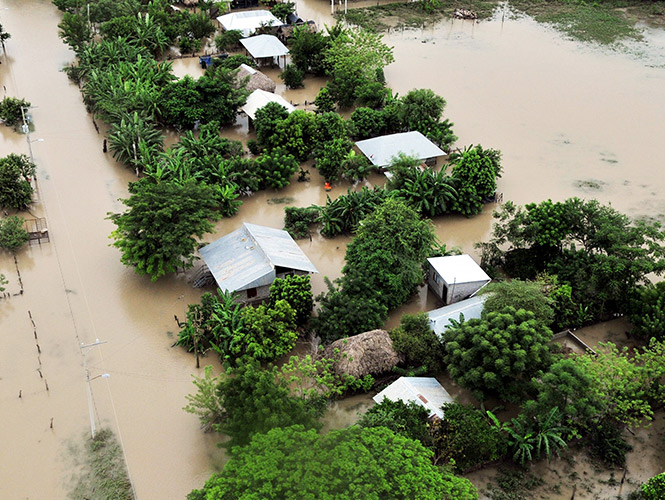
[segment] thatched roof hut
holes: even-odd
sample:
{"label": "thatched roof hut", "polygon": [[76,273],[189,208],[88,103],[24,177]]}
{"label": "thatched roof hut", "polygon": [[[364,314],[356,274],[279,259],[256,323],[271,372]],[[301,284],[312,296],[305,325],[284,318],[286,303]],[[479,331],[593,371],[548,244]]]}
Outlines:
{"label": "thatched roof hut", "polygon": [[239,68],[237,77],[239,81],[249,76],[249,80],[246,87],[251,92],[252,92],[258,89],[274,93],[277,84],[265,74],[243,63]]}
{"label": "thatched roof hut", "polygon": [[340,355],[334,356],[337,360],[334,365],[335,371],[340,374],[345,374],[360,377],[388,372],[402,360],[393,347],[392,341],[387,331],[377,329],[334,342],[326,348],[325,356],[333,356],[334,349],[339,349]]}

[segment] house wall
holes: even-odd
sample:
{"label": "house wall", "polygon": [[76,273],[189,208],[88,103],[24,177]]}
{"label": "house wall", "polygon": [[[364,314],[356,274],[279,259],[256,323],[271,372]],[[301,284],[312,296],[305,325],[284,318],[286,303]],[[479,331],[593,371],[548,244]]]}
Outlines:
{"label": "house wall", "polygon": [[[252,289],[256,291],[256,295],[252,297],[249,297],[249,290],[244,290],[239,292],[239,297],[238,301],[242,303],[255,303],[263,301],[269,297],[270,288],[272,284],[268,284]],[[305,271],[295,270],[288,270],[280,267],[281,272],[276,275],[277,278],[284,278],[288,275],[294,274],[297,275],[304,275],[309,274]]]}
{"label": "house wall", "polygon": [[436,272],[431,264],[429,264],[428,277],[427,279],[430,290],[441,300],[443,300],[443,290],[444,282],[442,278]]}
{"label": "house wall", "polygon": [[451,304],[465,299],[471,296],[475,292],[481,288],[487,281],[478,281],[478,282],[450,284],[445,284],[448,288],[448,294],[446,304]]}

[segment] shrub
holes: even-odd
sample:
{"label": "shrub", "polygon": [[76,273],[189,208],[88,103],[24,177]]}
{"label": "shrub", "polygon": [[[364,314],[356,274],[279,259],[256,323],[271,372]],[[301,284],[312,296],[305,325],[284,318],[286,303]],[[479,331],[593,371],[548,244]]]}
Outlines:
{"label": "shrub", "polygon": [[429,433],[428,424],[429,410],[413,401],[406,403],[401,400],[394,401],[384,398],[383,401],[369,409],[359,420],[358,425],[365,428],[372,427],[385,427],[408,438],[420,441],[424,446],[429,447],[431,439]]}
{"label": "shrub", "polygon": [[404,356],[407,366],[425,366],[428,372],[437,373],[442,366],[442,348],[441,341],[437,335],[430,329],[428,316],[425,312],[413,315],[407,314],[403,316],[400,321],[400,326],[390,332],[390,336],[393,342],[393,346],[397,352]]}
{"label": "shrub", "polygon": [[622,433],[622,428],[615,424],[606,422],[593,427],[591,431],[590,440],[590,450],[591,454],[602,461],[610,467],[624,467],[626,462],[626,453],[632,450],[632,446],[627,443],[623,438]]}
{"label": "shrub", "polygon": [[280,77],[284,82],[287,87],[291,89],[303,87],[304,72],[292,64],[287,64],[284,69],[284,70],[280,75]]}
{"label": "shrub", "polygon": [[0,103],[0,119],[2,119],[7,126],[13,126],[22,121],[22,108],[28,108],[32,105],[27,100],[10,97],[5,97]]}
{"label": "shrub", "polygon": [[15,216],[10,216],[0,220],[0,249],[4,249],[12,251],[16,250],[26,243],[29,239],[29,234],[23,227],[24,221],[21,217]]}
{"label": "shrub", "polygon": [[507,451],[507,443],[503,434],[489,422],[484,412],[469,406],[456,403],[447,403],[443,405],[444,418],[431,423],[431,429],[436,460],[440,463],[447,463],[453,460],[457,470],[462,472],[474,468],[503,457]]}
{"label": "shrub", "polygon": [[320,207],[316,206],[311,206],[309,207],[285,207],[285,225],[284,229],[295,239],[307,238],[310,234],[309,226],[317,222],[320,214]]}
{"label": "shrub", "polygon": [[642,495],[645,500],[659,500],[665,498],[665,473],[661,473],[649,479],[646,483],[642,485],[641,490]]}
{"label": "shrub", "polygon": [[274,308],[278,300],[285,300],[295,311],[295,320],[297,325],[301,326],[307,323],[311,315],[313,307],[313,297],[309,275],[290,275],[282,279],[277,277],[270,288],[270,293],[268,303],[270,308]]}
{"label": "shrub", "polygon": [[25,155],[19,155],[11,153],[6,157],[0,159],[0,207],[2,207],[21,210],[26,207],[31,203],[33,190],[29,180],[35,175],[36,165]]}

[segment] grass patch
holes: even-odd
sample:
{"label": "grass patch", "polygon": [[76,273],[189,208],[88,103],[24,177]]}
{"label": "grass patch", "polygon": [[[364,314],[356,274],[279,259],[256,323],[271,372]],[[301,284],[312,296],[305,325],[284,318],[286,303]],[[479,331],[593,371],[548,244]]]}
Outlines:
{"label": "grass patch", "polygon": [[417,28],[434,24],[444,18],[451,18],[456,8],[472,10],[477,14],[479,19],[485,19],[490,18],[496,9],[498,4],[496,0],[476,0],[456,1],[440,1],[430,5],[429,9],[425,10],[422,2],[402,3],[392,3],[355,9],[349,9],[347,13],[339,12],[335,14],[336,18],[372,31],[378,32],[385,31],[390,28]]}
{"label": "grass patch", "polygon": [[499,469],[495,480],[496,484],[489,484],[487,494],[491,500],[528,500],[533,498],[532,491],[544,484],[543,479],[528,472],[517,470]]}
{"label": "grass patch", "polygon": [[[551,0],[511,0],[510,4],[511,8],[532,17],[539,22],[549,24],[575,40],[605,44],[612,44],[622,39],[641,40],[641,31],[634,26],[637,19],[657,24],[665,24],[665,2],[648,2],[612,0],[601,3],[587,4],[581,1]],[[426,12],[423,2],[401,3],[392,3],[349,10],[347,14],[340,12],[336,13],[337,18],[372,31],[379,32],[394,28],[418,28],[434,24],[444,18],[450,18],[456,9],[467,9],[475,12],[479,19],[488,19],[493,15],[499,5],[498,0],[457,0],[435,1]]]}
{"label": "grass patch", "polygon": [[132,488],[126,468],[122,450],[112,431],[108,429],[100,429],[93,439],[87,439],[83,450],[74,450],[80,463],[80,470],[75,480],[75,485],[69,496],[72,500],[97,499],[134,500]]}
{"label": "grass patch", "polygon": [[634,20],[629,18],[624,11],[612,4],[593,4],[558,2],[548,2],[524,0],[513,0],[510,5],[531,16],[538,22],[549,24],[574,39],[586,42],[594,42],[608,45],[623,39],[641,40],[641,33],[634,25]]}

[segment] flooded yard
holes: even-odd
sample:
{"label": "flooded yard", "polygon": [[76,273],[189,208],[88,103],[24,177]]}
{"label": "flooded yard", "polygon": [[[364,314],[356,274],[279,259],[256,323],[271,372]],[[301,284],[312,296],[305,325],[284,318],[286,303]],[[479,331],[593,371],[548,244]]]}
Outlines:
{"label": "flooded yard", "polygon": [[[65,499],[71,483],[68,451],[72,443],[83,438],[90,425],[90,410],[96,424],[111,427],[120,439],[138,498],[182,498],[222,465],[225,455],[215,446],[219,438],[201,433],[197,418],[182,411],[196,369],[193,357],[171,346],[178,331],[173,316],[183,317],[187,304],[197,301],[201,292],[189,286],[186,275],[170,276],[153,283],[123,266],[108,237],[114,227],[106,213],[121,211],[133,173],[102,152],[103,135],[98,134],[81,100],[79,89],[60,71],[74,56],[57,36],[58,13],[48,0],[0,0],[0,22],[12,36],[1,59],[0,76],[5,94],[30,100],[36,130],[29,135],[38,171],[39,200],[24,216],[47,217],[51,243],[26,247],[15,256],[0,253],[0,272],[8,276],[10,298],[0,300],[0,441],[0,498]],[[665,68],[656,63],[665,41],[662,34],[652,37],[637,55],[580,45],[526,19],[487,22],[447,21],[431,29],[389,33],[385,40],[393,47],[396,61],[385,70],[389,86],[402,95],[413,88],[431,88],[449,102],[444,114],[454,122],[459,145],[477,144],[502,150],[504,173],[498,184],[505,199],[521,203],[578,196],[597,199],[631,215],[665,219],[665,178],[660,172],[664,164]],[[282,228],[284,205],[325,204],[322,180],[313,169],[310,183],[295,183],[280,192],[261,192],[245,200],[237,217],[220,221],[208,242],[238,227],[244,221]],[[473,244],[490,234],[492,204],[476,218],[447,217],[434,220],[440,241],[474,254]],[[298,243],[321,272],[313,278],[315,292],[324,291],[323,276],[339,277],[348,238],[327,239],[316,235]],[[332,408],[325,426],[340,427],[353,422],[357,410],[368,407],[368,396],[341,401]],[[629,455],[629,470],[643,479],[664,466],[662,454],[654,450],[650,458]],[[274,70],[268,72],[286,98],[296,103],[313,100],[324,81],[307,78],[305,90],[286,91]],[[331,25],[330,4],[319,0],[298,1],[299,16]],[[25,136],[5,127],[0,128],[0,155],[29,152]],[[424,288],[415,298],[392,315],[387,326],[397,325],[400,315],[437,306]],[[183,59],[173,64],[178,75],[199,71],[196,59]],[[247,141],[247,124],[242,119],[224,135]],[[85,365],[89,371],[93,399],[88,403]],[[337,185],[330,196],[345,192],[349,185]],[[383,178],[374,176],[367,183],[383,183]],[[655,447],[641,431],[636,436]],[[610,330],[622,337],[622,326]],[[81,349],[100,340],[107,343]]]}

